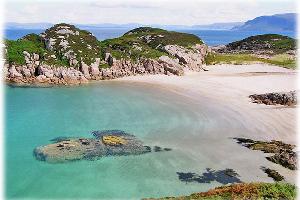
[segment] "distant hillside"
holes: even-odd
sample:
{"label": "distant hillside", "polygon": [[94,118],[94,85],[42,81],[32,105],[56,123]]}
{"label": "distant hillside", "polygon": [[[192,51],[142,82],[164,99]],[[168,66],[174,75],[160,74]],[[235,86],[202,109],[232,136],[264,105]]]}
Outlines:
{"label": "distant hillside", "polygon": [[192,26],[193,29],[202,30],[229,30],[233,28],[233,27],[240,26],[244,24],[244,22],[229,22],[227,23],[216,23],[204,25],[198,25]]}
{"label": "distant hillside", "polygon": [[[236,26],[239,26],[245,23],[241,22],[229,22],[227,23],[217,23],[202,25],[195,25],[191,26],[185,25],[172,25],[150,24],[140,24],[136,23],[118,24],[107,23],[93,24],[72,24],[79,28],[88,30],[90,29],[113,28],[128,29],[128,30],[144,26],[148,26],[170,30],[179,30],[183,29],[194,30],[229,30]],[[45,29],[49,28],[55,24],[47,23],[22,23],[8,22],[4,25],[6,29]]]}
{"label": "distant hillside", "polygon": [[278,14],[270,16],[264,16],[256,17],[255,19],[247,21],[243,25],[234,27],[232,30],[253,31],[294,31],[296,30],[296,26],[297,14],[295,13],[288,13],[284,14]]}

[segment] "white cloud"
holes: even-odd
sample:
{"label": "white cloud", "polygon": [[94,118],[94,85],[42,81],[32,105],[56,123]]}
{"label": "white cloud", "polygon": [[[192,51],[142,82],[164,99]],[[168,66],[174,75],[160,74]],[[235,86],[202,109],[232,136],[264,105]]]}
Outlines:
{"label": "white cloud", "polygon": [[279,13],[296,12],[296,0],[235,0],[231,1],[225,0],[160,0],[87,0],[42,0],[7,0],[5,10],[5,15],[6,21],[21,22],[49,22],[53,23],[62,22],[82,23],[86,24],[99,23],[116,23],[120,24],[125,23],[160,24],[183,24],[187,25],[200,24],[207,24],[217,22],[222,22],[245,21],[261,15],[269,15]]}

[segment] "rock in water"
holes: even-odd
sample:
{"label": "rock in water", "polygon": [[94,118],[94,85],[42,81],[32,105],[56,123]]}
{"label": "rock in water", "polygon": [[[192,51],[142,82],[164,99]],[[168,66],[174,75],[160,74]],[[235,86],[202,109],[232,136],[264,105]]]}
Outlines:
{"label": "rock in water", "polygon": [[[151,147],[147,146],[144,146],[142,141],[138,139],[133,135],[127,133],[123,131],[115,130],[108,130],[104,131],[96,131],[92,132],[95,138],[72,138],[62,137],[56,138],[52,140],[54,143],[43,146],[38,147],[34,149],[34,154],[37,160],[46,161],[52,163],[57,163],[84,159],[91,160],[99,158],[105,156],[113,156],[134,155],[138,155],[151,152]],[[169,151],[172,149],[164,148],[164,151]],[[163,150],[160,146],[159,148]]]}

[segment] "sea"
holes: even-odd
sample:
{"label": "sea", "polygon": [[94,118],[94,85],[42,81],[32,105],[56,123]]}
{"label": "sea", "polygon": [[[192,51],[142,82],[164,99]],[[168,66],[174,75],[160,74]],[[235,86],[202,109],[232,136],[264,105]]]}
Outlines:
{"label": "sea", "polygon": [[[201,38],[206,44],[211,46],[222,45],[227,44],[231,42],[243,39],[250,36],[269,33],[273,33],[285,35],[294,38],[298,37],[295,31],[278,31],[274,32],[258,31],[242,31],[220,30],[192,30],[176,29],[172,29],[172,31],[176,31],[194,34]],[[102,40],[114,38],[119,37],[130,30],[126,28],[92,28],[87,30],[94,34],[98,40]],[[44,29],[6,29],[4,32],[4,36],[6,39],[15,40],[20,38],[30,33],[34,33],[38,34],[44,31]]]}
{"label": "sea", "polygon": [[[262,172],[261,166],[268,166],[270,162],[255,152],[236,144],[232,137],[237,135],[250,134],[255,130],[251,127],[245,125],[246,121],[236,111],[228,109],[203,97],[194,101],[175,92],[149,85],[116,81],[103,81],[82,86],[41,88],[5,86],[5,199],[139,199],[143,198],[187,195],[196,192],[206,191],[211,188],[224,185],[221,178],[214,178],[219,170],[232,169],[239,175],[237,179],[244,182],[257,181],[272,182],[272,179]],[[92,137],[91,132],[96,130],[121,130],[134,135],[143,141],[145,145],[171,148],[171,151],[153,152],[136,156],[127,156],[105,157],[95,160],[85,160],[54,164],[37,160],[33,154],[34,148],[51,143],[52,139],[59,137]],[[210,45],[216,45],[223,44],[255,34],[253,33],[225,31],[186,31],[197,35]],[[128,30],[90,30],[101,40],[116,37],[123,34]],[[5,30],[6,38],[15,40],[31,32],[39,33],[43,30]],[[190,177],[199,177],[193,181]],[[285,35],[294,36],[291,32]],[[183,178],[178,175],[184,174]]]}

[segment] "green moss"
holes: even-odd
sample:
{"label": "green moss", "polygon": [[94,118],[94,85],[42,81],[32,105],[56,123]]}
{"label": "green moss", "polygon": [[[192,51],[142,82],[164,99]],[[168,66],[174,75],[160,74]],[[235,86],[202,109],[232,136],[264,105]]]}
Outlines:
{"label": "green moss", "polygon": [[266,58],[260,58],[256,56],[249,54],[226,54],[210,53],[212,54],[208,54],[205,58],[205,62],[207,65],[224,64],[234,64],[238,65],[243,64],[249,64],[257,62],[265,63],[279,66],[287,68],[294,69],[296,68],[296,61],[295,59],[291,59],[288,55],[284,54],[279,54],[268,59]]}

